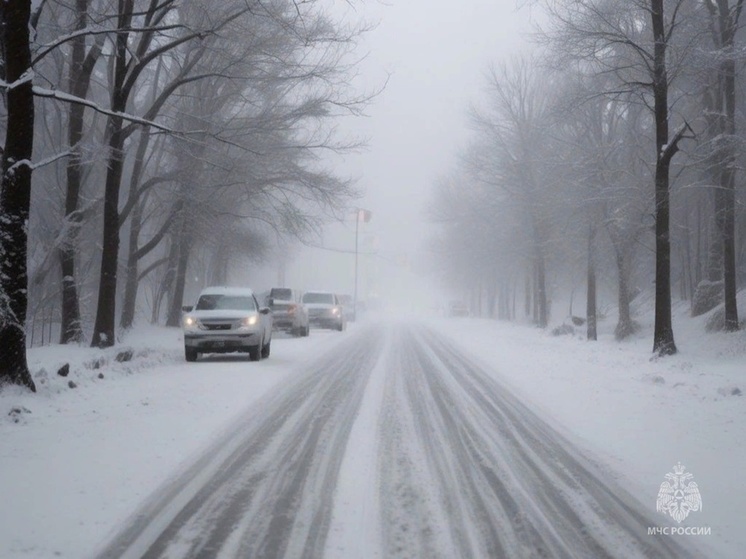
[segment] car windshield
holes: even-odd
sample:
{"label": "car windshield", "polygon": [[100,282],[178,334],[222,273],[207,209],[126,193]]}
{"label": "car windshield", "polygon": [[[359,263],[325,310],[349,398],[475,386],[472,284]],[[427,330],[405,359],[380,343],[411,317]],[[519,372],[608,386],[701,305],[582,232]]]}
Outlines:
{"label": "car windshield", "polygon": [[270,298],[281,300],[292,300],[292,294],[291,289],[287,288],[273,288],[270,292]]}
{"label": "car windshield", "polygon": [[316,303],[325,304],[334,304],[334,299],[333,294],[327,293],[307,293],[303,295],[303,302],[312,304]]}
{"label": "car windshield", "polygon": [[256,305],[252,296],[242,295],[232,295],[211,294],[200,296],[196,306],[195,310],[256,310]]}

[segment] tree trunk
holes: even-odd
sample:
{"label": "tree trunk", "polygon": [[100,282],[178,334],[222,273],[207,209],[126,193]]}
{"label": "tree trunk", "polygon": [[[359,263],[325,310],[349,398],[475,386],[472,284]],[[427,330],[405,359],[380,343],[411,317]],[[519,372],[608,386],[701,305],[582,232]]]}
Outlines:
{"label": "tree trunk", "polygon": [[630,300],[630,288],[629,284],[630,274],[630,260],[631,250],[626,247],[615,247],[615,258],[617,267],[618,283],[618,321],[615,331],[615,339],[620,340],[625,339],[635,332],[637,328],[634,321],[631,319]]}
{"label": "tree trunk", "polygon": [[476,312],[474,315],[481,318],[483,315],[483,292],[484,292],[481,280],[477,283]]}
{"label": "tree trunk", "polygon": [[135,199],[130,220],[130,225],[125,285],[120,326],[125,329],[131,328],[134,318],[139,280],[138,265],[140,258],[138,253],[139,245],[139,236],[142,228],[143,208],[145,203],[145,199],[138,199],[137,189],[140,185],[147,151],[150,141],[150,134],[144,128],[141,132],[129,187],[129,198]]}
{"label": "tree trunk", "polygon": [[702,237],[704,234],[704,229],[702,225],[703,218],[702,215],[702,204],[698,203],[696,204],[697,214],[697,222],[695,252],[694,258],[695,262],[694,277],[693,286],[699,285],[703,277],[702,262]]}
{"label": "tree trunk", "polygon": [[[145,201],[138,189],[140,188],[145,164],[145,158],[150,142],[151,136],[147,128],[141,128],[139,141],[129,187],[128,201],[133,200],[129,237],[125,285],[120,326],[125,329],[131,328],[133,324],[139,284],[139,277],[138,266],[140,259],[145,255],[139,254],[139,236],[141,231]],[[163,64],[162,60],[159,60],[154,79],[154,84],[158,84]],[[155,105],[157,97],[157,87],[153,84],[151,104]],[[162,149],[155,164],[161,163]]]}
{"label": "tree trunk", "polygon": [[179,249],[177,239],[173,239],[169,248],[167,267],[159,284],[157,292],[154,298],[152,318],[152,324],[158,324],[161,314],[161,306],[166,295],[173,292],[173,285],[175,278],[178,265]]}
{"label": "tree trunk", "polygon": [[737,331],[739,327],[736,293],[735,209],[736,205],[735,188],[735,177],[737,166],[736,145],[736,67],[734,41],[737,24],[738,11],[730,10],[729,3],[720,3],[721,31],[724,39],[723,44],[725,59],[721,64],[725,113],[726,155],[721,184],[723,201],[721,229],[723,252],[723,267],[725,326],[726,331]]}
{"label": "tree trunk", "polygon": [[723,227],[723,266],[725,325],[725,330],[731,332],[739,330],[739,322],[737,304],[737,271],[735,241],[735,211],[736,203],[734,182],[724,193],[725,199],[725,213]]}
{"label": "tree trunk", "polygon": [[[68,108],[68,144],[71,152],[66,169],[66,191],[64,224],[66,239],[60,250],[59,255],[62,278],[61,319],[60,344],[80,343],[83,339],[75,260],[77,239],[82,218],[78,208],[83,179],[83,163],[80,145],[84,135],[84,120],[85,106],[72,102]],[[86,35],[81,35],[71,41],[71,57],[68,81],[68,89],[71,94],[79,98],[86,98],[94,65],[100,54],[101,50],[98,44],[93,47],[86,57]],[[76,0],[76,30],[85,29],[87,22],[88,0]]]}
{"label": "tree trunk", "polygon": [[651,0],[651,15],[654,38],[654,74],[653,78],[654,112],[656,135],[655,204],[656,257],[655,276],[655,318],[653,350],[660,355],[674,355],[677,350],[674,339],[672,324],[671,289],[670,206],[669,178],[671,158],[675,152],[675,145],[669,146],[669,127],[668,82],[666,63],[667,38],[665,29],[664,10],[664,0]]}
{"label": "tree trunk", "polygon": [[7,123],[5,143],[2,155],[2,178],[0,184],[0,213],[4,216],[0,221],[0,346],[2,353],[0,364],[0,385],[10,383],[25,386],[34,392],[36,388],[29,371],[26,356],[26,321],[28,305],[28,277],[27,262],[28,240],[28,220],[30,211],[33,140],[34,136],[34,105],[31,76],[24,80],[23,75],[30,71],[31,58],[29,41],[31,1],[23,0],[6,0],[0,7],[0,19],[4,24],[2,31],[2,42],[4,57],[4,81],[17,85],[7,90]]}
{"label": "tree trunk", "polygon": [[518,296],[518,286],[515,284],[519,283],[517,278],[515,282],[513,285],[513,310],[511,314],[511,318],[515,318],[517,316],[516,313],[516,308]]}
{"label": "tree trunk", "polygon": [[596,277],[594,260],[593,255],[593,241],[594,235],[593,228],[589,227],[587,262],[587,301],[586,308],[587,330],[587,340],[597,341],[597,307],[596,284]]}
{"label": "tree trunk", "polygon": [[538,262],[535,257],[533,268],[532,295],[532,318],[535,325],[539,325],[539,281]]}
{"label": "tree trunk", "polygon": [[128,256],[124,299],[122,316],[120,325],[124,328],[130,328],[134,317],[138,288],[143,275],[139,273],[139,261],[157,247],[170,229],[173,218],[180,212],[183,205],[181,201],[177,201],[170,213],[165,219],[159,230],[142,246],[138,246],[139,232],[142,226],[142,216],[144,200],[136,204],[132,212],[130,234],[130,250]]}
{"label": "tree trunk", "polygon": [[125,277],[125,285],[120,326],[125,329],[131,328],[134,318],[138,288],[138,264],[139,260],[137,252],[138,250],[138,239],[142,223],[143,206],[144,202],[138,202],[133,209],[130,223],[129,244]]}
{"label": "tree trunk", "polygon": [[[123,128],[123,118],[118,115],[126,110],[128,94],[123,88],[128,69],[127,58],[129,33],[121,32],[116,36],[113,87],[111,97],[111,109],[115,114],[109,117],[107,129],[108,145],[108,160],[104,198],[102,253],[96,318],[91,345],[95,347],[109,347],[115,344],[115,331],[117,284],[117,271],[120,239],[119,234],[119,197],[124,161],[123,147],[125,136]],[[133,0],[120,0],[120,11],[117,29],[127,29],[131,21]]]}
{"label": "tree trunk", "polygon": [[[707,229],[707,235],[708,237],[706,245],[707,255],[705,266],[705,275],[708,282],[720,282],[723,278],[723,238],[721,232],[721,227],[718,221],[723,214],[723,199],[721,190],[717,187],[711,191],[711,194],[714,219],[708,220]],[[716,177],[714,182],[719,183],[721,178]]]}
{"label": "tree trunk", "polygon": [[115,327],[117,284],[117,271],[120,239],[119,234],[119,212],[118,208],[119,194],[124,162],[122,130],[122,117],[112,117],[110,121],[110,128],[109,157],[104,198],[104,219],[101,266],[96,318],[92,340],[92,347],[109,347],[115,344]]}
{"label": "tree trunk", "polygon": [[182,237],[179,243],[179,257],[173,291],[170,301],[170,305],[166,324],[167,326],[176,327],[181,324],[181,309],[184,297],[187,267],[191,251],[191,237],[187,234]]}
{"label": "tree trunk", "polygon": [[[712,137],[715,148],[710,165],[714,170],[714,182],[717,186],[713,192],[714,204],[715,228],[708,260],[708,279],[712,282],[722,282],[722,298],[725,318],[723,327],[727,331],[734,331],[739,329],[736,297],[737,281],[735,238],[735,181],[737,169],[736,102],[736,59],[735,38],[743,0],[738,0],[733,8],[729,0],[708,1],[704,4],[710,12],[713,45],[718,49],[719,62],[713,83],[705,97],[705,113],[711,115],[705,119],[712,131]],[[707,306],[693,306],[693,314],[704,312],[715,304],[714,300]]]}
{"label": "tree trunk", "polygon": [[537,278],[536,285],[537,301],[536,301],[538,309],[537,318],[537,325],[542,328],[546,327],[548,323],[548,306],[546,290],[546,275],[544,258],[539,249],[539,253],[537,256]]}
{"label": "tree trunk", "polygon": [[690,208],[688,202],[687,204],[685,214],[684,226],[683,263],[683,267],[684,279],[687,286],[687,300],[692,301],[695,288],[693,278],[694,277],[693,270],[692,256],[691,239],[692,234],[690,222]]}

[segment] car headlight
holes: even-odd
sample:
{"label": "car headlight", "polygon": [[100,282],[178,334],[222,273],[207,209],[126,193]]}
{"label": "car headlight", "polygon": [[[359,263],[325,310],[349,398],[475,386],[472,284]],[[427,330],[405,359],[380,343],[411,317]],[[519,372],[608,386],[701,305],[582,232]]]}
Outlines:
{"label": "car headlight", "polygon": [[334,315],[338,315],[340,311],[339,312],[339,308],[335,308],[331,310]]}
{"label": "car headlight", "polygon": [[256,315],[252,315],[243,319],[242,320],[241,322],[242,326],[252,326],[256,325],[258,321],[258,317]]}
{"label": "car headlight", "polygon": [[192,316],[186,316],[184,319],[183,323],[185,328],[197,328],[198,326],[198,322],[196,318]]}

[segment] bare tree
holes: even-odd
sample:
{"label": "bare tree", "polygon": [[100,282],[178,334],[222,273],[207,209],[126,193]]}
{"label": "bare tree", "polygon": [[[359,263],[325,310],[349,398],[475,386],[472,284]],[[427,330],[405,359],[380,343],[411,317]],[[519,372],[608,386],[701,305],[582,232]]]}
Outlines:
{"label": "bare tree", "polygon": [[[92,341],[92,346],[105,347],[115,344],[115,316],[120,233],[119,197],[125,162],[124,142],[134,129],[125,126],[125,120],[123,116],[142,76],[148,66],[159,57],[190,41],[199,40],[208,30],[191,29],[181,25],[166,25],[170,28],[182,28],[172,36],[163,35],[158,31],[170,15],[174,16],[178,6],[171,2],[159,3],[153,0],[148,8],[142,11],[135,7],[135,0],[118,0],[116,33],[113,47],[110,115],[107,123],[108,155],[107,170],[104,195],[102,253],[97,310]],[[131,29],[142,26],[145,32],[135,33]]]}
{"label": "bare tree", "polygon": [[[346,99],[338,81],[348,70],[342,57],[353,45],[359,29],[340,30],[318,10],[317,1],[295,7],[283,2],[239,3],[223,8],[222,15],[211,8],[211,20],[218,23],[200,31],[196,21],[209,20],[198,13],[179,12],[180,30],[174,35],[156,40],[153,33],[142,33],[133,54],[120,43],[115,60],[112,106],[120,107],[109,121],[109,160],[104,218],[104,246],[97,318],[92,344],[107,345],[114,343],[113,317],[116,297],[119,232],[125,218],[131,215],[138,219],[139,197],[144,191],[138,184],[142,175],[140,163],[147,146],[136,157],[129,198],[122,213],[118,209],[119,190],[125,167],[124,140],[135,128],[122,126],[118,114],[122,107],[138,105],[132,97],[139,76],[144,75],[147,65],[166,53],[180,60],[175,78],[164,83],[154,103],[143,112],[147,121],[155,119],[170,98],[188,94],[185,88],[198,82],[207,84],[201,99],[217,102],[204,116],[196,129],[183,128],[189,142],[203,142],[209,147],[202,153],[209,161],[220,150],[229,152],[234,161],[218,163],[226,169],[238,169],[236,162],[259,155],[268,161],[286,162],[279,176],[262,176],[255,182],[223,176],[216,184],[246,183],[249,192],[259,187],[269,198],[276,196],[287,210],[288,190],[294,190],[301,197],[326,203],[344,196],[344,184],[330,176],[319,182],[322,174],[310,172],[301,162],[313,150],[349,148],[337,142],[321,123],[334,115],[334,110],[355,111],[365,99]],[[167,2],[145,17],[144,28],[162,23],[173,6]],[[130,321],[136,274],[132,273],[128,281],[126,326]],[[155,245],[157,238],[141,246],[136,242],[131,243],[131,256],[141,256]],[[163,173],[156,171],[142,183],[147,184]],[[139,224],[135,221],[132,241],[138,233]],[[120,22],[120,27],[131,25],[128,19]],[[178,121],[178,114],[170,114],[171,121]],[[182,269],[188,255],[181,254]],[[161,227],[156,234],[159,239],[165,230]],[[271,98],[266,87],[272,83]],[[171,109],[180,110],[177,102]]]}
{"label": "bare tree", "polygon": [[717,76],[715,86],[709,92],[715,118],[716,158],[718,185],[715,197],[716,222],[720,238],[723,287],[723,297],[725,316],[724,327],[726,331],[735,331],[739,329],[738,313],[736,299],[737,281],[735,219],[736,206],[735,183],[737,168],[736,154],[738,140],[736,134],[736,85],[737,69],[736,36],[743,7],[743,0],[736,0],[732,6],[730,0],[703,0],[711,18],[711,31],[712,39],[718,53]]}
{"label": "bare tree", "polygon": [[[534,291],[535,322],[542,328],[548,324],[549,315],[547,285],[547,255],[550,239],[549,222],[546,213],[553,200],[547,195],[545,176],[547,169],[543,166],[545,150],[547,146],[545,128],[548,124],[550,106],[546,82],[540,83],[536,62],[528,59],[519,59],[514,64],[491,70],[488,87],[489,109],[483,113],[475,113],[473,122],[489,148],[480,152],[481,161],[475,161],[475,166],[486,171],[481,179],[506,191],[520,202],[531,247],[530,265],[532,272]],[[490,176],[490,168],[499,168],[498,174]]]}
{"label": "bare tree", "polygon": [[26,359],[26,339],[25,326],[27,311],[28,276],[27,271],[28,234],[27,227],[30,209],[34,118],[34,103],[32,87],[30,35],[33,23],[30,2],[23,0],[8,0],[0,5],[0,30],[2,34],[2,76],[7,106],[7,124],[5,141],[2,151],[2,177],[0,183],[0,343],[4,358],[0,364],[0,384],[11,383],[26,386],[32,391],[36,390]]}
{"label": "bare tree", "polygon": [[691,129],[686,121],[681,121],[671,133],[671,79],[678,74],[686,57],[686,41],[680,44],[674,42],[683,29],[682,14],[688,7],[686,0],[548,0],[546,4],[552,16],[552,28],[546,33],[561,60],[577,65],[585,72],[614,76],[614,86],[598,93],[612,97],[616,95],[634,93],[651,112],[655,134],[654,172],[656,261],[655,266],[655,323],[652,349],[661,356],[676,353],[672,324],[671,291],[670,178],[672,160],[679,151],[681,140],[691,135]]}
{"label": "bare tree", "polygon": [[[649,120],[644,118],[645,107],[637,102],[633,94],[617,95],[611,98],[593,93],[605,91],[609,85],[606,76],[573,73],[566,76],[567,92],[560,100],[558,115],[560,142],[571,147],[562,153],[563,162],[557,163],[571,168],[571,179],[574,185],[569,187],[570,195],[579,196],[575,203],[588,222],[588,236],[594,238],[601,228],[607,233],[613,258],[610,264],[615,264],[617,284],[618,320],[615,332],[617,339],[624,339],[636,331],[638,326],[631,316],[631,268],[639,242],[649,228],[645,218],[651,213],[653,201],[645,187],[647,170],[641,163],[651,144]],[[589,244],[589,261],[593,260],[601,237],[596,237],[596,241]]]}
{"label": "bare tree", "polygon": [[[68,107],[68,135],[67,139],[70,152],[66,168],[66,180],[65,215],[59,256],[62,279],[62,292],[60,338],[60,343],[81,342],[83,338],[76,268],[76,244],[84,213],[79,206],[85,165],[81,143],[84,137],[85,127],[84,117],[86,106],[72,102]],[[88,24],[89,0],[76,0],[74,8],[75,22],[74,31],[80,32],[70,41],[70,60],[68,72],[67,89],[73,96],[83,99],[87,97],[89,87],[94,68],[102,52],[103,40],[99,36],[91,47],[87,47],[84,31]]]}

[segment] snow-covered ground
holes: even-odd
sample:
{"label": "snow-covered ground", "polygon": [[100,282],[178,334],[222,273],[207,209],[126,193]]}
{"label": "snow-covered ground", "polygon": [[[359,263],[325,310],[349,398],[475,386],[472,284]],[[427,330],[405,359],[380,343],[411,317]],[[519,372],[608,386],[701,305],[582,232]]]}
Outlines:
{"label": "snow-covered ground", "polygon": [[[103,351],[80,347],[49,347],[30,351],[30,362],[39,390],[35,395],[10,387],[0,392],[0,494],[4,505],[0,514],[0,558],[87,557],[109,537],[143,500],[176,471],[184,468],[222,431],[311,360],[336,346],[347,335],[315,331],[306,339],[275,338],[270,359],[255,364],[232,356],[187,365],[184,361],[180,331],[147,327],[137,330],[116,349]],[[703,511],[691,513],[685,525],[711,527],[711,536],[656,536],[694,539],[713,550],[713,557],[742,557],[746,536],[742,529],[746,494],[740,472],[746,464],[746,380],[746,334],[704,334],[704,319],[689,319],[682,309],[674,323],[679,355],[651,361],[649,323],[633,341],[616,343],[609,332],[614,324],[602,322],[600,341],[591,344],[578,336],[553,337],[534,328],[473,319],[432,319],[428,322],[457,341],[536,411],[582,447],[606,471],[655,512],[656,497],[663,478],[679,461],[692,473],[702,495]],[[361,487],[343,479],[335,499],[339,504],[360,500]],[[374,428],[376,410],[364,403],[352,433]],[[132,361],[117,363],[115,355],[125,346],[135,350]],[[67,362],[72,366],[68,377],[57,376],[58,367]],[[373,456],[376,447],[357,447],[364,456]],[[383,387],[376,385],[369,392],[380,393]]]}
{"label": "snow-covered ground", "polygon": [[679,461],[694,477],[702,498],[702,511],[692,513],[682,525],[711,528],[711,536],[677,536],[694,539],[713,550],[713,557],[743,558],[746,542],[744,527],[746,492],[741,476],[746,463],[746,352],[746,331],[730,334],[704,334],[705,317],[690,319],[682,308],[673,321],[678,355],[652,359],[652,325],[647,323],[634,339],[620,344],[613,339],[613,321],[601,323],[598,343],[585,341],[582,327],[575,336],[554,337],[533,327],[470,319],[446,327],[452,336],[477,359],[490,364],[499,379],[505,382],[524,402],[582,447],[611,475],[654,512],[660,483]]}

